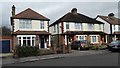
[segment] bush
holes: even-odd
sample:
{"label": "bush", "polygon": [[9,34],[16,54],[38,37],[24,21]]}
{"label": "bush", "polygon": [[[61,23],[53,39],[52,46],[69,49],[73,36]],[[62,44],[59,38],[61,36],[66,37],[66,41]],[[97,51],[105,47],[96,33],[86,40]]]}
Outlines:
{"label": "bush", "polygon": [[15,53],[18,57],[22,57],[35,56],[39,55],[39,48],[38,47],[30,46],[17,46],[16,49]]}
{"label": "bush", "polygon": [[88,47],[90,48],[88,49],[93,50],[97,50],[98,48],[98,46],[92,46],[94,45]]}
{"label": "bush", "polygon": [[104,45],[90,45],[89,48],[91,50],[102,50],[106,49],[106,46]]}

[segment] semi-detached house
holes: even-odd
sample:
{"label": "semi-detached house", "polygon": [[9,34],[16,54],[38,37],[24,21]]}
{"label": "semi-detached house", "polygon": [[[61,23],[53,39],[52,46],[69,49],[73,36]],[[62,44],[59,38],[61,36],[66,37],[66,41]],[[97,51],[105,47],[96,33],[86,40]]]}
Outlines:
{"label": "semi-detached house", "polygon": [[50,19],[49,19],[33,10],[30,8],[27,9],[17,14],[15,14],[15,7],[13,4],[12,11],[11,24],[12,28],[12,32],[13,42],[12,41],[13,49],[14,49],[16,45],[21,45],[21,46],[25,45],[30,46],[39,46],[39,48],[49,48],[51,46],[50,43],[50,38],[49,27],[49,23]]}
{"label": "semi-detached house", "polygon": [[[52,38],[53,44],[57,44],[61,45],[63,44],[68,45],[71,41],[80,40],[87,40],[89,43],[94,44],[99,44],[106,43],[106,39],[104,31],[104,23],[96,20],[97,19],[94,19],[80,13],[78,13],[76,8],[74,8],[70,11],[72,12],[69,12],[63,16],[61,17],[53,23],[50,26],[50,31],[52,34]],[[55,41],[57,42],[54,42]]]}
{"label": "semi-detached house", "polygon": [[111,14],[108,14],[108,16],[98,15],[96,18],[96,20],[98,20],[104,23],[104,32],[107,33],[107,37],[106,35],[107,39],[107,43],[109,43],[114,40],[120,39],[120,19],[115,17],[113,13],[109,13]]}

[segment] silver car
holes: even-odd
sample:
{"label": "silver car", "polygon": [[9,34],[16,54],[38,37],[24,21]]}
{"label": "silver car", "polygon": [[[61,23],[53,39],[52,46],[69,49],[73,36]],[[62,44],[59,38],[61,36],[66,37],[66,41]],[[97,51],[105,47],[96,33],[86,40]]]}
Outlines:
{"label": "silver car", "polygon": [[111,51],[117,51],[115,50],[120,51],[120,40],[114,40],[116,41],[112,41],[109,45],[108,43],[108,50]]}

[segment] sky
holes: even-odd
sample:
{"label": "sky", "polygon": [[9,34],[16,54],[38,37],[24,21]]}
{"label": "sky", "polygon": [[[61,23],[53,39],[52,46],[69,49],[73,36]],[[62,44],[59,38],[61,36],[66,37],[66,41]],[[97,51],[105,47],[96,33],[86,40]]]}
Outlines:
{"label": "sky", "polygon": [[114,13],[117,18],[118,16],[118,0],[109,0],[108,2],[104,0],[96,1],[98,0],[83,0],[79,1],[75,0],[68,0],[70,1],[64,0],[65,1],[61,0],[62,1],[55,0],[57,1],[53,0],[50,1],[46,0],[42,1],[42,0],[37,1],[31,0],[27,1],[29,0],[24,1],[24,0],[17,1],[17,0],[16,1],[10,0],[12,1],[7,0],[3,0],[0,4],[1,5],[0,8],[0,16],[1,16],[0,20],[2,23],[1,22],[0,26],[6,25],[5,26],[11,27],[10,21],[11,13],[11,9],[12,5],[15,5],[16,9],[16,14],[21,13],[19,12],[26,10],[24,9],[30,8],[46,17],[50,19],[50,24],[51,24],[61,17],[67,13],[71,11],[72,8],[77,8],[78,12],[79,13],[83,14],[92,18],[94,18],[98,15],[102,15],[106,16],[110,13]]}

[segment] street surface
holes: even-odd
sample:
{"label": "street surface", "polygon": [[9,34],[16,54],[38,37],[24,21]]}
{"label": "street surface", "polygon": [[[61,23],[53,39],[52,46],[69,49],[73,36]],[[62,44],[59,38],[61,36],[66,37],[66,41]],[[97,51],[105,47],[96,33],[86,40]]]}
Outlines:
{"label": "street surface", "polygon": [[110,52],[108,53],[94,54],[90,55],[76,56],[67,57],[59,58],[51,59],[41,60],[30,62],[19,63],[9,64],[4,65],[7,66],[118,66],[118,54],[120,53],[114,52]]}

